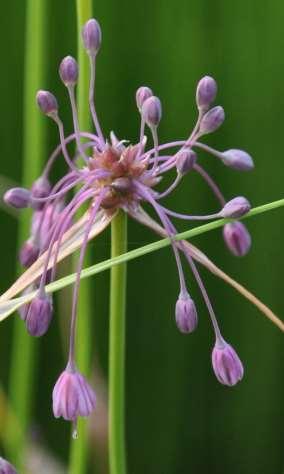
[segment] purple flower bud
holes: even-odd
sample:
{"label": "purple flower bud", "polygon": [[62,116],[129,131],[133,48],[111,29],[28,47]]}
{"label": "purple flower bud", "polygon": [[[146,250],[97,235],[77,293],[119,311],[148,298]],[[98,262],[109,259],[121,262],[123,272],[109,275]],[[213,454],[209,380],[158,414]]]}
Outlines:
{"label": "purple flower bud", "polygon": [[214,372],[219,382],[225,385],[234,386],[239,381],[243,378],[244,371],[242,363],[234,349],[227,342],[223,340],[221,341],[216,341],[215,345],[212,352],[212,363]]}
{"label": "purple flower bud", "polygon": [[147,99],[144,102],[141,110],[142,116],[145,121],[150,128],[153,127],[157,127],[161,119],[162,112],[162,108],[161,103],[158,97],[154,96],[152,96]]}
{"label": "purple flower bud", "polygon": [[77,83],[78,75],[78,66],[76,60],[71,56],[67,56],[61,61],[59,69],[59,74],[62,81],[65,85],[65,86],[74,85]]}
{"label": "purple flower bud", "polygon": [[231,149],[224,152],[223,153],[223,158],[222,160],[225,165],[231,168],[242,171],[249,171],[253,169],[254,167],[254,163],[252,158],[249,154],[242,150],[235,149]]}
{"label": "purple flower bud", "polygon": [[41,90],[37,92],[36,99],[38,105],[40,109],[45,115],[50,116],[57,112],[58,110],[58,106],[57,101],[54,95],[48,91]]}
{"label": "purple flower bud", "polygon": [[0,457],[0,474],[17,474],[17,472],[13,466],[7,461],[4,458]]}
{"label": "purple flower bud", "polygon": [[126,177],[122,177],[115,179],[112,183],[112,188],[113,188],[123,194],[126,193],[128,193],[132,186],[132,183],[130,178]]}
{"label": "purple flower bud", "polygon": [[248,213],[251,208],[251,206],[249,202],[245,197],[239,196],[227,202],[220,213],[221,216],[225,218],[237,218],[242,216],[247,213]]}
{"label": "purple flower bud", "polygon": [[31,195],[30,191],[24,188],[18,187],[9,189],[6,193],[5,193],[3,198],[5,203],[8,205],[19,209],[28,207],[30,203],[30,199]]}
{"label": "purple flower bud", "polygon": [[141,87],[139,87],[136,93],[136,103],[140,113],[144,102],[150,97],[153,96],[153,92],[152,91],[149,87],[143,86]]}
{"label": "purple flower bud", "polygon": [[197,86],[196,95],[196,101],[198,108],[204,110],[204,111],[208,110],[209,107],[211,103],[215,100],[217,92],[217,84],[215,80],[211,77],[209,76],[204,76],[199,82]]}
{"label": "purple flower bud", "polygon": [[33,184],[31,191],[31,204],[34,209],[40,209],[44,206],[45,202],[41,202],[33,201],[33,198],[43,198],[47,197],[50,193],[51,189],[51,185],[49,181],[45,176],[42,176],[36,180]]}
{"label": "purple flower bud", "polygon": [[200,132],[203,134],[211,133],[218,129],[222,124],[224,122],[225,116],[224,109],[220,106],[216,106],[208,111],[203,117],[201,120],[200,127]]}
{"label": "purple flower bud", "polygon": [[181,292],[178,299],[176,304],[175,313],[176,323],[179,330],[183,333],[189,333],[193,332],[196,328],[198,320],[196,308],[193,300],[192,300],[187,292]]}
{"label": "purple flower bud", "polygon": [[240,222],[233,222],[225,225],[223,229],[223,234],[224,240],[227,246],[232,253],[236,256],[241,257],[247,254],[250,249],[251,245],[251,238],[250,234],[244,224]]}
{"label": "purple flower bud", "polygon": [[177,153],[176,164],[177,171],[181,174],[184,175],[192,169],[197,160],[197,156],[195,152],[189,148],[183,148]]}
{"label": "purple flower bud", "polygon": [[38,257],[39,253],[39,249],[32,238],[29,238],[23,245],[20,250],[19,255],[19,260],[22,266],[26,268],[30,267],[36,260]]}
{"label": "purple flower bud", "polygon": [[[30,304],[31,303],[27,303],[23,305],[18,309],[18,310],[20,317],[24,322],[26,319]],[[24,290],[21,294],[21,296],[28,295],[28,294],[33,292],[36,288],[37,287],[33,284],[32,284]]]}
{"label": "purple flower bud", "polygon": [[40,295],[40,294],[34,298],[30,304],[28,312],[26,318],[26,326],[28,331],[30,335],[38,337],[41,336],[47,332],[52,316],[52,300],[50,296],[46,295]]}
{"label": "purple flower bud", "polygon": [[82,30],[82,37],[84,45],[90,55],[96,55],[100,47],[102,39],[102,35],[100,26],[98,22],[94,19],[89,19],[85,24]]}
{"label": "purple flower bud", "polygon": [[75,422],[78,416],[85,417],[89,416],[95,408],[96,402],[96,398],[95,393],[85,378],[79,372],[72,370],[68,367],[62,372],[57,381],[53,390],[52,399],[53,397],[53,413],[56,418],[62,417],[67,420]]}

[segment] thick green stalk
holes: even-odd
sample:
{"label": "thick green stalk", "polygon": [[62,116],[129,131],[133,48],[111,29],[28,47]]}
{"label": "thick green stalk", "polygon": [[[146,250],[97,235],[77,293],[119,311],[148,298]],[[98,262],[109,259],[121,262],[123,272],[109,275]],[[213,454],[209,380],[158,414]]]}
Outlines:
{"label": "thick green stalk", "polygon": [[[41,116],[35,104],[35,93],[43,84],[43,74],[45,42],[44,23],[46,16],[46,0],[27,0],[26,21],[24,86],[23,153],[23,174],[22,185],[29,187],[38,176],[40,172],[45,144],[44,139],[44,120]],[[11,423],[7,428],[6,440],[10,459],[18,468],[20,472],[24,472],[23,468],[24,462],[24,453],[26,445],[33,395],[33,382],[37,358],[36,353],[37,345],[34,339],[27,334],[23,323],[17,318],[14,323],[14,328],[11,364],[9,394],[12,408],[22,429],[16,430]],[[20,246],[27,237],[29,232],[29,218],[25,213],[20,217],[18,234]]]}
{"label": "thick green stalk", "polygon": [[[126,301],[126,264],[121,264],[116,266],[111,269],[110,295],[110,328],[109,351],[109,444],[110,474],[126,474],[125,429],[125,325]],[[111,233],[111,258],[115,257],[124,253],[127,251],[127,217],[124,212],[120,211],[112,222]]]}
{"label": "thick green stalk", "polygon": [[[88,102],[89,78],[89,59],[82,45],[81,34],[82,26],[88,19],[92,17],[92,4],[91,0],[76,0],[77,14],[77,28],[78,44],[77,49],[78,53],[79,73],[79,79],[77,93],[78,110],[80,127],[84,130],[88,130],[90,123],[89,107]],[[77,334],[76,338],[79,349],[76,353],[76,359],[81,372],[88,376],[90,371],[92,339],[91,323],[93,318],[93,313],[91,301],[91,286],[92,282],[89,280],[81,281],[80,290],[80,295],[78,307]],[[88,460],[88,443],[87,420],[79,418],[78,427],[79,438],[71,442],[69,474],[86,473]],[[84,260],[85,264],[91,264],[90,254],[87,252]],[[76,264],[77,259],[74,259],[74,264]],[[83,341],[80,345],[79,341]]]}

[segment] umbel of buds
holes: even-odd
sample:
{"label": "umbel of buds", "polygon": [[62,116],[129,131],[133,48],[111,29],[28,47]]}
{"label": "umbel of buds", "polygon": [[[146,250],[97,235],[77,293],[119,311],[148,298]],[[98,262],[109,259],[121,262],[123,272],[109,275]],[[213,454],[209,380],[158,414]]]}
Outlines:
{"label": "umbel of buds", "polygon": [[225,242],[231,252],[236,256],[241,257],[247,254],[251,246],[251,237],[245,225],[241,222],[233,222],[226,224],[223,228],[223,234]]}
{"label": "umbel of buds", "polygon": [[232,346],[227,343],[223,339],[220,341],[217,340],[213,349],[212,354],[212,364],[214,372],[219,382],[225,385],[229,386],[233,386],[237,384],[243,377],[244,371],[242,363]]}
{"label": "umbel of buds", "polygon": [[17,472],[15,468],[7,461],[4,458],[0,457],[0,474],[17,474]]}
{"label": "umbel of buds", "polygon": [[198,320],[196,308],[193,300],[192,300],[187,292],[181,292],[177,301],[175,311],[176,322],[177,326],[182,333],[191,333],[196,329]]}

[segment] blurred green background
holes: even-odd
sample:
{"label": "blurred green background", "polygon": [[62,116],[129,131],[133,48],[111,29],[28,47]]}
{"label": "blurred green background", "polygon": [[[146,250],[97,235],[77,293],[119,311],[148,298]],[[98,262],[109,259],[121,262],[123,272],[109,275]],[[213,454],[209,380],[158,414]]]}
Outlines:
{"label": "blurred green background", "polygon": [[[245,378],[237,387],[231,389],[219,385],[212,372],[210,359],[213,337],[206,309],[191,275],[187,270],[189,286],[199,309],[200,325],[195,335],[183,336],[177,331],[174,320],[174,307],[178,291],[177,271],[170,249],[164,249],[128,264],[127,354],[127,434],[129,474],[172,474],[202,473],[235,474],[279,474],[283,472],[284,411],[283,352],[282,334],[252,306],[221,281],[201,270],[226,339],[235,346],[246,367]],[[164,113],[159,133],[162,141],[186,137],[195,121],[195,86],[200,77],[210,73],[219,83],[218,103],[224,106],[227,118],[221,129],[206,141],[219,149],[244,148],[255,158],[256,169],[253,173],[243,174],[229,170],[212,157],[200,153],[200,159],[220,184],[226,196],[246,195],[255,206],[283,197],[284,56],[283,49],[284,1],[229,0],[146,0],[142,2],[127,0],[95,0],[93,10],[103,29],[103,44],[98,59],[97,96],[99,114],[105,131],[114,130],[119,137],[135,141],[138,135],[139,119],[134,100],[135,91],[139,85],[149,85],[162,100]],[[220,231],[214,231],[193,240],[218,265],[254,292],[278,314],[283,316],[283,213],[281,209],[246,221],[254,241],[252,251],[243,259],[234,259],[224,246]],[[1,175],[17,182],[21,181],[25,1],[13,0],[2,4],[0,36],[1,71],[0,79],[1,101]],[[66,464],[70,429],[66,422],[54,420],[51,413],[51,389],[64,363],[58,320],[66,305],[61,301],[51,330],[40,342],[36,363],[37,367],[32,432],[49,453]],[[65,117],[66,129],[72,130],[66,93],[57,76],[57,67],[61,58],[69,53],[76,55],[76,14],[73,2],[49,0],[45,25],[49,42],[42,87],[55,90]],[[94,356],[98,372],[107,378],[108,320],[108,274],[101,274],[93,280],[94,335]],[[193,174],[186,179],[181,189],[166,202],[175,210],[205,213],[216,209],[216,202],[199,177]],[[16,220],[3,210],[1,214],[1,293],[14,279],[17,243]],[[3,386],[7,387],[13,323],[22,324],[17,315],[0,324],[0,373]],[[135,248],[156,238],[137,223],[129,222],[129,248]],[[109,236],[107,232],[94,248],[96,262],[109,256]],[[44,119],[47,129],[46,158],[57,142],[56,130]],[[101,455],[96,448],[93,472],[106,473]],[[102,429],[96,446],[104,445],[104,422],[99,406],[93,424],[100,418]],[[184,222],[179,229],[187,229]]]}

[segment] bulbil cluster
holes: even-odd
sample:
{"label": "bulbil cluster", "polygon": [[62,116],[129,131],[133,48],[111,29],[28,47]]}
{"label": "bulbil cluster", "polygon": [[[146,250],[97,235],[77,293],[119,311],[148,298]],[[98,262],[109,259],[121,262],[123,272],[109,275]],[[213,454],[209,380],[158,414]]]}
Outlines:
{"label": "bulbil cluster", "polygon": [[[231,169],[241,171],[248,171],[254,168],[252,157],[242,150],[232,149],[220,152],[199,141],[203,136],[216,131],[223,123],[225,116],[222,106],[212,106],[217,94],[217,85],[213,77],[205,76],[198,82],[196,94],[198,117],[193,130],[185,140],[159,144],[158,127],[162,117],[161,101],[149,87],[141,86],[136,93],[136,101],[141,120],[138,143],[131,145],[125,140],[118,139],[112,131],[107,139],[101,128],[96,109],[94,87],[95,83],[96,57],[101,45],[101,29],[96,19],[91,19],[83,26],[82,37],[90,62],[89,106],[95,132],[80,131],[75,93],[75,88],[78,78],[78,68],[76,60],[70,56],[65,57],[59,66],[59,75],[68,92],[73,120],[74,132],[66,137],[57,101],[52,92],[40,90],[36,98],[40,111],[54,121],[58,129],[60,143],[51,155],[41,175],[29,189],[13,188],[6,193],[4,199],[6,203],[18,209],[29,207],[33,209],[30,236],[20,251],[20,261],[25,268],[30,267],[40,256],[44,256],[45,262],[41,277],[28,291],[37,290],[36,296],[31,303],[21,308],[21,315],[30,334],[34,336],[42,336],[47,330],[52,318],[52,297],[46,293],[45,285],[55,279],[58,254],[66,233],[74,221],[78,209],[88,203],[87,219],[79,258],[76,283],[74,287],[70,335],[70,346],[67,366],[58,379],[53,392],[53,410],[56,417],[60,416],[76,424],[77,416],[88,416],[95,407],[95,394],[88,382],[77,370],[75,362],[75,334],[78,294],[84,255],[93,224],[102,215],[114,216],[117,210],[121,209],[135,219],[153,228],[153,221],[142,208],[146,203],[153,207],[164,235],[170,236],[173,252],[176,260],[180,286],[175,312],[177,328],[183,333],[191,333],[196,329],[198,322],[197,310],[186,283],[182,267],[181,254],[185,255],[204,297],[211,318],[216,340],[212,355],[212,365],[217,378],[222,384],[233,386],[244,376],[242,364],[233,348],[223,339],[211,304],[193,258],[183,243],[173,240],[177,231],[171,218],[192,221],[203,221],[218,218],[239,218],[250,210],[250,204],[246,198],[241,196],[226,200],[215,182],[200,162],[197,151],[204,150]],[[168,208],[161,204],[162,199],[171,194],[185,179],[189,173],[197,173],[203,178],[217,198],[218,210],[212,214],[199,216],[179,213]],[[229,249],[235,256],[244,256],[249,250],[252,241],[245,226],[237,220],[224,225],[223,236]],[[66,174],[53,185],[50,180],[50,171],[58,157],[64,157],[67,167]],[[164,190],[160,189],[163,176],[173,170],[175,175],[171,185]],[[150,131],[154,146],[147,148],[146,128]],[[68,150],[68,143],[75,143],[76,149],[73,157]]]}

